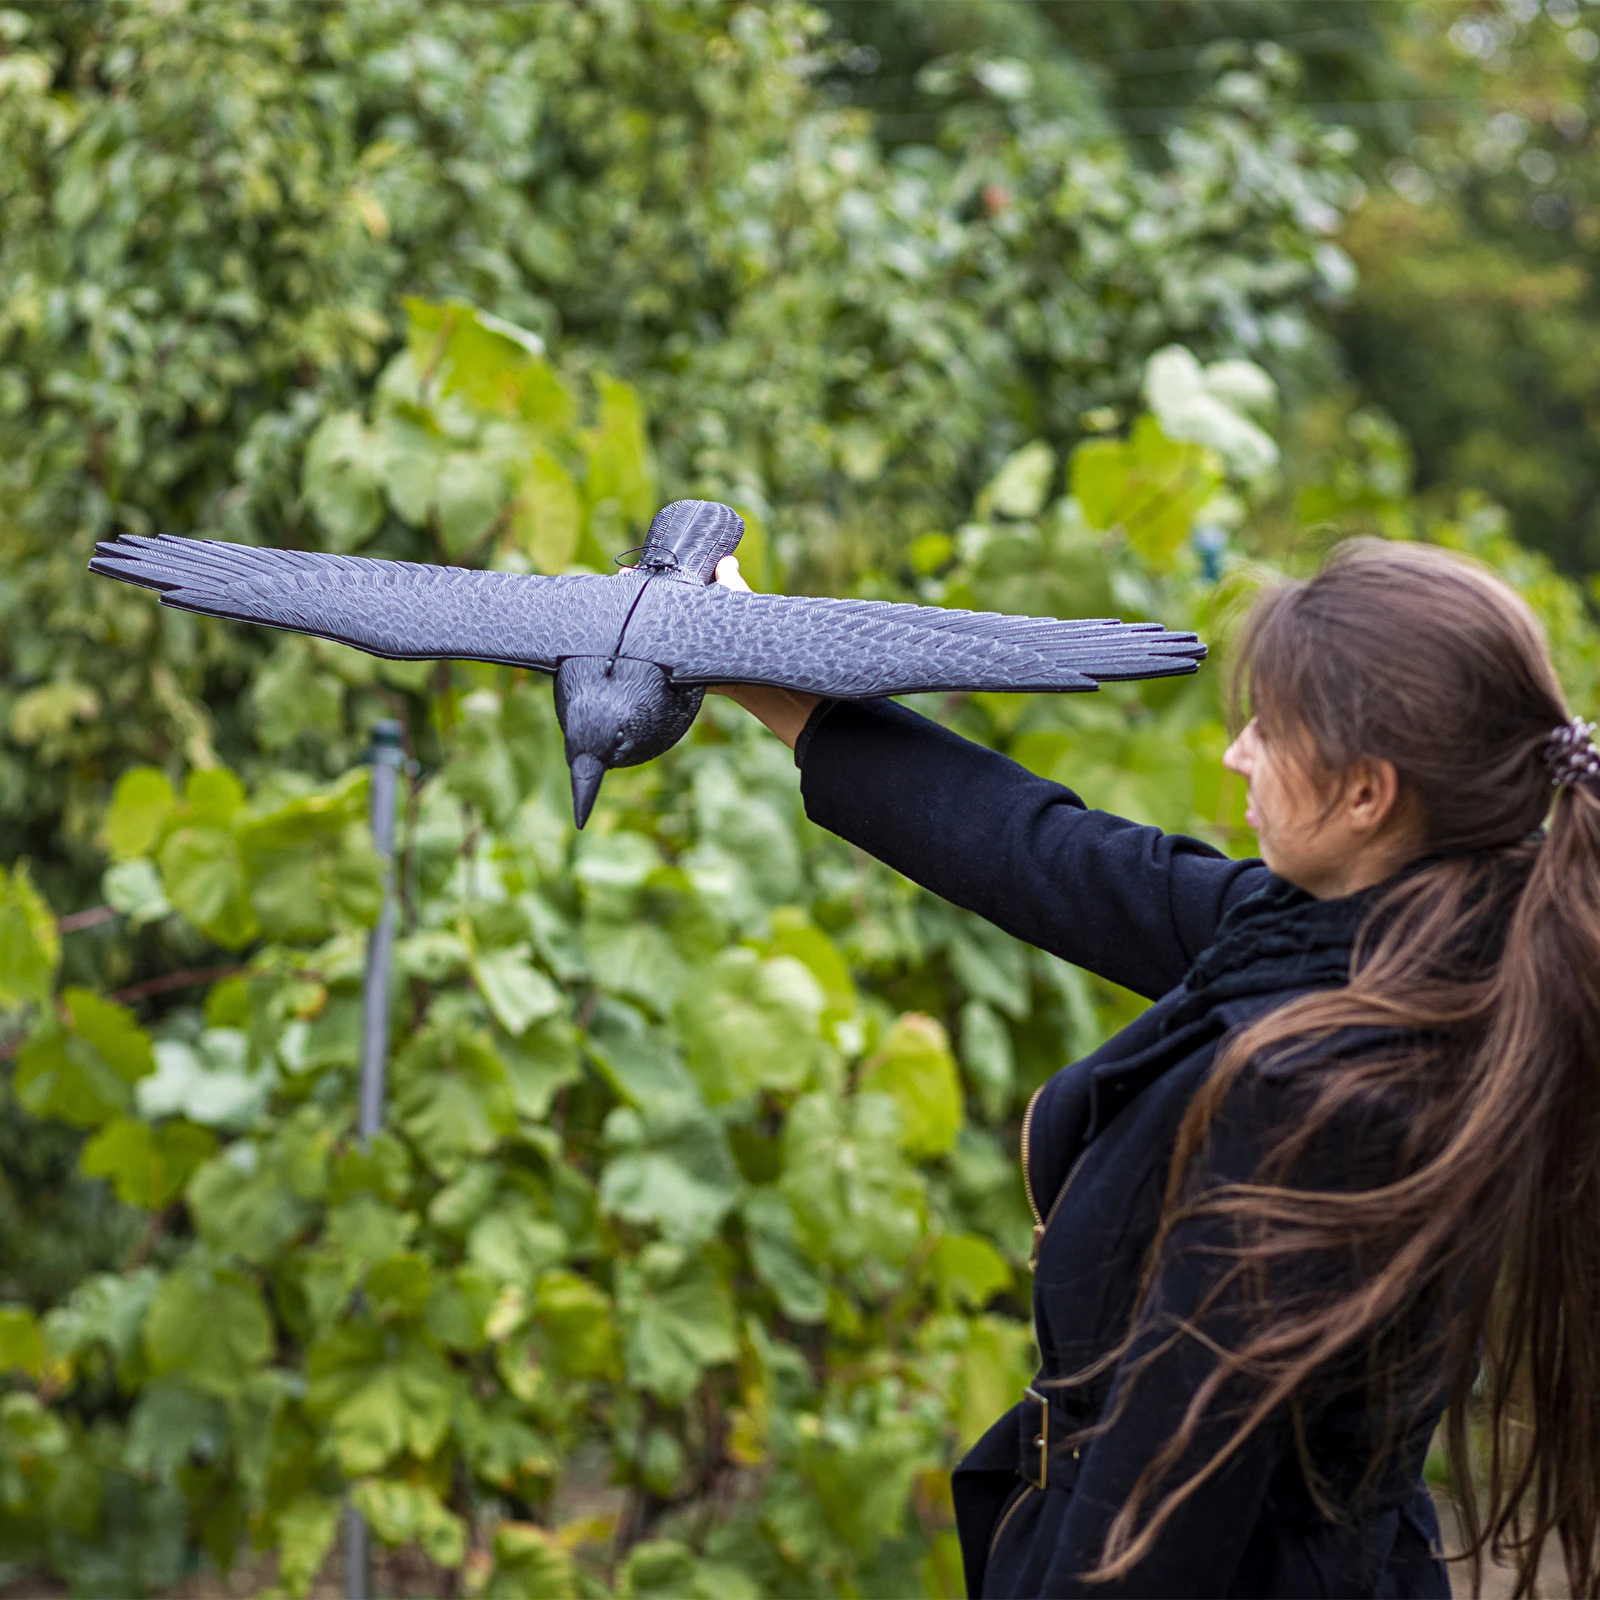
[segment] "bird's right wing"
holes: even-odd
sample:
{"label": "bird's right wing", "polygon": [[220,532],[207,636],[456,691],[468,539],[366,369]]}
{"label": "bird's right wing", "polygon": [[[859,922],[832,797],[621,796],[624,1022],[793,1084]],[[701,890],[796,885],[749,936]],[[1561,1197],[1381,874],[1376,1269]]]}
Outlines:
{"label": "bird's right wing", "polygon": [[1113,620],[1057,620],[872,601],[826,599],[737,592],[718,585],[651,584],[628,623],[622,654],[655,660],[680,684],[759,683],[841,698],[861,698],[929,691],[1085,691],[1101,682],[1192,673],[1207,650],[1192,633],[1167,632],[1158,623],[1124,623]]}
{"label": "bird's right wing", "polygon": [[393,659],[474,659],[552,671],[564,656],[609,652],[618,639],[637,585],[596,576],[540,577],[320,553],[262,548],[170,536],[125,536],[98,545],[90,570],[162,592],[163,604],[203,614],[315,635]]}

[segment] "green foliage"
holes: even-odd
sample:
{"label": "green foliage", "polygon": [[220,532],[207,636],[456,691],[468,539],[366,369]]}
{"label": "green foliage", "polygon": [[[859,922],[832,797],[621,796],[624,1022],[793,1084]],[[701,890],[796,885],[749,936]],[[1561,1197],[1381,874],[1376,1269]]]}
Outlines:
{"label": "green foliage", "polygon": [[[247,1544],[275,1553],[285,1592],[306,1592],[349,1500],[384,1543],[413,1547],[486,1593],[780,1594],[948,1583],[950,1516],[916,1497],[1020,1390],[1034,1361],[1026,1306],[1029,1218],[1005,1141],[1032,1086],[1130,1016],[1136,1002],[895,880],[805,824],[788,755],[721,701],[666,760],[617,773],[588,834],[574,834],[548,683],[487,666],[435,703],[446,761],[407,795],[396,873],[402,899],[387,1130],[363,1146],[353,1128],[364,939],[382,892],[360,770],[324,785],[278,775],[251,787],[224,768],[124,774],[103,819],[107,888],[174,947],[210,940],[239,965],[148,1026],[103,994],[57,981],[56,927],[24,871],[10,876],[3,987],[23,1036],[12,1091],[31,1116],[88,1130],[78,1167],[150,1221],[125,1270],[88,1276],[54,1307],[0,1309],[0,1360],[11,1375],[0,1450],[7,1537],[87,1590],[138,1544],[130,1587],[158,1582],[186,1543],[224,1566]],[[1209,626],[1219,601],[1188,532],[1280,503],[1236,441],[1263,397],[1256,375],[1194,366],[1208,410],[1166,405],[1168,420],[1211,441],[1173,440],[1152,417],[1077,448],[1056,500],[1057,456],[1039,441],[1004,461],[957,537],[933,536],[913,556],[921,598],[938,603],[1151,615]],[[1244,848],[1239,790],[1220,784],[1217,673],[1080,697],[967,696],[956,725],[1139,816]],[[1428,533],[1474,551],[1516,581],[1551,627],[1565,670],[1586,697],[1600,681],[1600,639],[1573,589],[1480,512]],[[538,354],[480,317],[416,318],[483,354],[470,385],[500,407],[559,392]],[[597,1520],[568,1481],[598,1456],[618,1487]],[[1405,533],[1417,514],[1371,487],[1365,503]],[[126,1421],[83,1419],[109,1393]]]}
{"label": "green foliage", "polygon": [[1205,448],[1168,439],[1153,416],[1144,416],[1127,440],[1090,440],[1074,455],[1071,489],[1090,525],[1124,531],[1136,549],[1158,564],[1168,565],[1187,539],[1197,512],[1220,486],[1220,478]]}
{"label": "green foliage", "polygon": [[[956,1143],[994,1137],[967,1121],[956,1064],[938,1022],[893,1014],[854,979],[847,931],[828,908],[857,881],[888,886],[800,824],[793,772],[720,707],[671,765],[631,772],[581,848],[566,818],[560,768],[539,770],[492,834],[467,811],[450,770],[421,785],[404,840],[407,933],[400,943],[391,1131],[363,1150],[350,1129],[356,1036],[343,1021],[361,980],[359,921],[312,926],[260,916],[243,974],[217,982],[199,1011],[174,1012],[153,1039],[121,1009],[78,990],[35,1012],[17,1090],[35,1112],[93,1126],[81,1167],[151,1214],[180,1203],[190,1231],[156,1266],[91,1283],[40,1323],[20,1308],[0,1318],[0,1355],[27,1386],[49,1377],[55,1463],[7,1514],[40,1518],[63,1474],[129,1473],[143,1495],[180,1494],[193,1540],[227,1552],[243,1531],[278,1552],[283,1585],[303,1592],[330,1542],[345,1492],[383,1541],[416,1545],[445,1567],[492,1551],[484,1581],[504,1592],[564,1592],[603,1561],[579,1522],[570,1548],[521,1519],[562,1514],[562,1464],[586,1447],[605,1450],[654,1530],[610,1576],[619,1593],[670,1592],[686,1571],[708,1592],[762,1592],[826,1572],[842,1583],[904,1526],[913,1478],[954,1440],[918,1332],[932,1315],[960,1321],[1014,1289],[1024,1227],[1014,1174],[988,1200],[1010,1223],[997,1243],[971,1223]],[[324,863],[330,903],[370,865],[344,848],[364,788],[352,779],[286,801],[241,791],[213,770],[152,806],[148,780],[125,781],[105,830],[120,852],[141,850],[177,920],[219,913],[182,886],[192,859],[168,846],[203,827],[232,844],[233,894],[253,910],[289,862]],[[718,1535],[731,1545],[714,1557],[698,1529],[695,1487],[737,1463],[767,1466]],[[133,1405],[113,1466],[103,1432],[79,1431],[67,1402],[108,1381]],[[503,676],[493,715],[555,740],[545,687]],[[618,964],[619,987],[596,979],[621,929],[653,935],[663,970],[644,982]],[[211,1082],[230,1070],[258,1087],[255,1112],[236,1116]],[[732,808],[765,821],[748,854],[719,825]],[[113,1535],[103,1515],[82,1512],[74,1536],[88,1548]],[[915,960],[922,941],[908,924],[901,950],[877,950],[885,968]],[[717,1412],[738,1419],[719,1446],[703,1430]],[[34,1447],[7,1443],[25,1485]],[[790,866],[773,872],[771,838],[783,839]]]}
{"label": "green foliage", "polygon": [[1206,6],[1153,11],[1137,5],[1055,4],[1050,0],[971,0],[929,6],[921,0],[877,0],[867,7],[850,0],[823,0],[842,48],[830,84],[843,98],[885,112],[886,131],[898,140],[923,141],[935,134],[950,104],[951,80],[964,68],[973,78],[963,110],[971,114],[973,99],[1002,111],[1020,95],[1078,117],[1088,128],[1121,124],[1131,138],[1150,142],[1183,118],[1195,101],[1214,91],[1218,67],[1262,63],[1295,75],[1301,99],[1320,106],[1350,101],[1380,113],[1375,132],[1385,141],[1402,137],[1414,112],[1401,98],[1409,84],[1386,24],[1394,8],[1371,0],[1214,0]]}
{"label": "green foliage", "polygon": [[[225,1564],[245,1539],[277,1553],[281,1583],[302,1593],[317,1572],[347,1496],[383,1541],[413,1546],[495,1592],[563,1592],[604,1579],[617,1593],[766,1592],[877,1583],[892,1550],[916,1551],[913,1485],[972,1435],[980,1409],[1003,1404],[1027,1365],[1025,1204],[1000,1140],[1033,1082],[1110,1022],[1088,980],[869,868],[804,824],[787,755],[720,702],[668,761],[619,773],[589,834],[573,833],[548,684],[487,667],[438,704],[448,760],[408,796],[397,874],[403,897],[387,1131],[363,1147],[352,1129],[364,931],[376,915],[383,871],[367,840],[363,773],[319,785],[279,775],[250,788],[224,768],[123,774],[103,820],[107,891],[176,948],[198,939],[237,953],[239,966],[146,1029],[127,1008],[79,986],[53,994],[55,925],[23,872],[10,879],[15,931],[0,979],[25,1030],[13,1090],[28,1113],[89,1130],[78,1164],[168,1237],[154,1259],[85,1281],[41,1319],[19,1307],[0,1319],[0,1354],[54,1431],[48,1468],[30,1443],[7,1445],[20,1495],[6,1515],[62,1529],[52,1496],[68,1480],[101,1486],[73,1509],[75,1547],[111,1558],[121,1537],[105,1498],[124,1480],[146,1517],[178,1502],[187,1539]],[[1186,604],[1185,557],[1162,545],[1167,572],[1125,525],[1099,532],[1072,499],[1046,509],[1056,457],[1038,443],[1004,464],[938,585],[950,599],[1005,586],[1007,545],[1092,546],[1101,571],[1164,607]],[[527,344],[478,317],[416,308],[415,325],[445,351],[430,403],[465,405],[469,389],[509,413],[566,392]],[[630,396],[612,384],[587,437],[620,499],[641,439]],[[598,1528],[568,1508],[566,1470],[600,1450],[626,1499]],[[989,696],[967,710],[1020,748],[1040,730]],[[80,1406],[110,1389],[130,1420],[84,1425]],[[1102,477],[1116,505],[1137,496],[1141,459]],[[707,1521],[714,1485],[741,1468],[749,1481]],[[1135,724],[1154,714],[1133,690],[1108,715]],[[1140,424],[1149,448],[1197,451]],[[363,429],[384,425],[393,376]],[[411,350],[390,367],[418,391]],[[542,443],[516,421],[517,449]]]}
{"label": "green foliage", "polygon": [[0,1369],[10,1373],[20,1373],[37,1381],[43,1376],[44,1348],[37,1320],[28,1309],[20,1307],[0,1308]]}
{"label": "green foliage", "polygon": [[962,1118],[962,1095],[955,1062],[942,1028],[931,1019],[909,1014],[897,1020],[874,1057],[864,1066],[860,1086],[869,1092],[887,1095],[898,1111],[900,1145],[910,1156],[928,1157],[946,1154],[955,1144]]}
{"label": "green foliage", "polygon": [[326,548],[354,552],[377,534],[388,512],[432,540],[438,558],[466,564],[496,554],[513,570],[564,571],[582,556],[595,566],[605,563],[604,543],[647,522],[656,507],[653,470],[636,395],[627,384],[599,377],[592,425],[578,428],[579,406],[568,384],[547,363],[538,337],[465,304],[410,300],[407,345],[380,377],[371,422],[352,410],[328,414],[309,441],[302,480],[307,503],[321,525]]}
{"label": "green foliage", "polygon": [[104,1125],[83,1148],[79,1166],[87,1176],[110,1178],[117,1197],[126,1205],[159,1211],[181,1194],[194,1170],[214,1152],[216,1141],[211,1131],[180,1120],[156,1126],[134,1118],[120,1118]]}
{"label": "green foliage", "polygon": [[149,1040],[137,1027],[129,1011],[86,990],[71,988],[62,993],[58,1015],[47,1015],[20,1051],[13,1087],[20,1105],[35,1116],[48,1116],[82,1127],[96,1127],[133,1105],[133,1085],[155,1068]]}
{"label": "green foliage", "polygon": [[[1195,111],[1146,165],[1117,137],[1085,74],[1045,60],[1048,28],[1030,7],[917,8],[925,140],[885,141],[822,82],[838,65],[814,12],[791,5],[484,6],[331,0],[311,27],[290,0],[24,4],[0,13],[0,198],[0,558],[0,807],[18,860],[0,879],[0,1008],[10,1048],[0,1164],[0,1581],[47,1570],[92,1596],[160,1591],[186,1566],[268,1556],[286,1595],[310,1589],[353,1502],[383,1543],[419,1553],[474,1596],[954,1594],[961,1584],[943,1472],[1032,1376],[1027,1210],[1013,1158],[1016,1121],[1034,1086],[1132,1016],[1140,1002],[910,888],[805,823],[788,754],[718,700],[664,761],[613,774],[590,830],[575,836],[548,684],[495,666],[386,663],[334,646],[190,618],[81,572],[94,537],[152,529],[526,571],[605,570],[667,496],[707,493],[742,507],[750,577],[959,607],[1154,618],[1218,637],[1232,605],[1323,521],[1467,547],[1517,582],[1546,622],[1580,706],[1600,687],[1600,640],[1579,591],[1514,542],[1492,507],[1418,508],[1403,440],[1377,414],[1326,414],[1317,448],[1277,451],[1265,362],[1293,364],[1310,299],[1347,275],[1326,235],[1348,198],[1347,145],[1290,106],[1291,65],[1260,50],[1192,70]],[[1113,810],[1248,850],[1212,664],[1197,677],[1076,697],[969,696],[927,709]],[[386,1129],[364,1145],[353,1132],[365,943],[383,892],[357,752],[373,718],[399,714],[421,765],[403,800]],[[96,883],[115,920],[63,936],[55,915],[92,903]]]}
{"label": "green foliage", "polygon": [[29,1001],[43,1001],[49,998],[60,958],[60,942],[54,918],[31,882],[26,864],[19,864],[13,873],[0,876],[0,973],[0,1005],[13,1006]]}
{"label": "green foliage", "polygon": [[[405,709],[425,760],[443,754],[429,712],[430,669],[177,615],[83,573],[93,540],[124,530],[169,532],[552,571],[576,562],[600,569],[638,540],[663,488],[726,499],[747,512],[749,575],[838,591],[926,530],[954,527],[1001,459],[1033,439],[1062,456],[1094,413],[1134,401],[1148,354],[1180,338],[1204,358],[1299,349],[1306,293],[1336,281],[1338,257],[1321,235],[1348,194],[1343,146],[1295,113],[1274,73],[1250,62],[1197,108],[1159,173],[1143,167],[1095,111],[1089,86],[1016,96],[980,61],[954,75],[927,142],[886,152],[868,122],[826,93],[822,16],[797,4],[480,5],[337,0],[311,18],[290,0],[188,0],[160,9],[25,0],[5,12],[0,130],[8,154],[0,264],[0,658],[0,818],[64,905],[88,895],[106,793],[129,768],[233,768],[253,785],[284,764],[322,779],[349,768],[373,719]],[[204,834],[176,845],[183,884],[234,942],[251,937],[227,850]],[[159,915],[138,870],[117,891]]]}

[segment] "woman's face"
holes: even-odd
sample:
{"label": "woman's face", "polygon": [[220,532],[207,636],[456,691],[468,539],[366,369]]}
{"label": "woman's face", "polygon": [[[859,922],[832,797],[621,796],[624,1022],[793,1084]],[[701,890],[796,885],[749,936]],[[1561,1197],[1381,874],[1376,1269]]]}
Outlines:
{"label": "woman's face", "polygon": [[1414,807],[1404,803],[1393,763],[1363,758],[1341,777],[1330,777],[1313,768],[1297,742],[1271,739],[1253,719],[1223,755],[1224,766],[1246,778],[1248,786],[1247,821],[1257,834],[1263,860],[1273,872],[1320,898],[1335,898],[1382,881],[1423,850],[1422,829]]}

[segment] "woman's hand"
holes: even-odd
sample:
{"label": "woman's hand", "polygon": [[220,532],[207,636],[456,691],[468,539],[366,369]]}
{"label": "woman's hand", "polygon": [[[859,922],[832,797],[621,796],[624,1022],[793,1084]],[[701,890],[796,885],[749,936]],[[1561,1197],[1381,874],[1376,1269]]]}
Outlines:
{"label": "woman's hand", "polygon": [[[710,685],[708,692],[722,694],[732,699],[752,714],[792,749],[820,697],[809,693],[753,684]],[[716,582],[736,592],[753,593],[741,573],[737,557],[729,554],[718,563],[714,576]]]}

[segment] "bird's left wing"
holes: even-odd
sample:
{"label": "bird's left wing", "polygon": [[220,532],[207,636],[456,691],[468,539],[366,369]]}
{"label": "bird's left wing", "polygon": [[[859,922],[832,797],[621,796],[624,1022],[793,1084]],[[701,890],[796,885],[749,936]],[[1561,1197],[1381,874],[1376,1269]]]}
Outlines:
{"label": "bird's left wing", "polygon": [[1192,673],[1207,650],[1192,633],[1171,633],[1155,623],[1128,624],[1104,619],[1064,621],[882,602],[739,593],[718,585],[651,584],[627,625],[621,653],[658,662],[678,684],[759,683],[840,698],[860,698],[928,691],[1092,691],[1100,682]]}
{"label": "bird's left wing", "polygon": [[609,652],[620,635],[632,596],[629,585],[596,576],[540,577],[320,553],[260,548],[189,538],[125,536],[98,545],[90,570],[160,591],[163,604],[203,614],[312,634],[393,659],[476,659],[552,671],[566,655]]}

